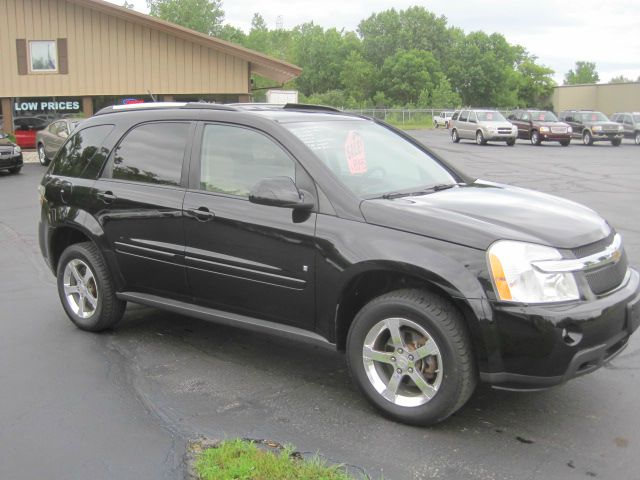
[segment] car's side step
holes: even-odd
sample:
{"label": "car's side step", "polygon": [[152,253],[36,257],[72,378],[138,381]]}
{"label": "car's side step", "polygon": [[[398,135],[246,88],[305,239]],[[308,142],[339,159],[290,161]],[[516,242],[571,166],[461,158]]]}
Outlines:
{"label": "car's side step", "polygon": [[153,307],[217,323],[275,335],[289,338],[293,336],[300,340],[327,348],[335,349],[335,345],[316,333],[293,326],[277,323],[197,305],[138,292],[121,292],[116,295],[122,300]]}

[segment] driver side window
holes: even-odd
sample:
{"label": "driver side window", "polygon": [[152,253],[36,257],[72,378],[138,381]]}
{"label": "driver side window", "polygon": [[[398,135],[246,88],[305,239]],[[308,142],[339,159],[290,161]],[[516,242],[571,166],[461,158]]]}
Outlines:
{"label": "driver side window", "polygon": [[225,125],[209,124],[204,127],[202,140],[200,172],[200,188],[206,191],[244,197],[248,197],[252,187],[261,180],[271,177],[288,177],[295,181],[295,162],[282,148],[266,135],[247,128]]}

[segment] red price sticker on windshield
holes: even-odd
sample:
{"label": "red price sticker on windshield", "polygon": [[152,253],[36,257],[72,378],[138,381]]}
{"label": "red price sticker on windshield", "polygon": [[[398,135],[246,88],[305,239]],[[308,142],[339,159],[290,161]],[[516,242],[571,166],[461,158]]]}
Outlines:
{"label": "red price sticker on windshield", "polygon": [[353,130],[348,133],[344,146],[345,155],[348,163],[349,171],[351,175],[361,174],[367,172],[367,165],[364,144],[363,140],[359,133]]}

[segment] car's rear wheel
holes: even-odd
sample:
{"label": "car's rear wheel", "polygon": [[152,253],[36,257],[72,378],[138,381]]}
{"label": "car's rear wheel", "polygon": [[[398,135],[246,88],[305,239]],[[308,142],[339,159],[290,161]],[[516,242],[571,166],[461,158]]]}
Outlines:
{"label": "car's rear wheel", "polygon": [[476,143],[479,145],[484,145],[487,143],[481,130],[478,130],[476,133]]}
{"label": "car's rear wheel", "polygon": [[560,143],[563,147],[566,147],[570,145],[570,140],[561,140]]}
{"label": "car's rear wheel", "polygon": [[458,143],[460,142],[460,138],[458,133],[456,129],[453,129],[451,135],[451,136],[453,143]]}
{"label": "car's rear wheel", "polygon": [[534,129],[531,133],[530,138],[531,144],[537,146],[539,146],[541,143],[540,137],[538,132],[535,130]]}
{"label": "car's rear wheel", "polygon": [[478,380],[468,334],[460,313],[443,297],[426,291],[407,289],[390,292],[376,298],[364,306],[357,315],[350,329],[347,341],[347,357],[351,374],[361,391],[374,406],[386,415],[399,421],[416,425],[429,425],[442,421],[459,409],[470,397]]}
{"label": "car's rear wheel", "polygon": [[41,165],[46,166],[50,163],[50,160],[47,158],[43,143],[39,143],[37,148],[38,158]]}
{"label": "car's rear wheel", "polygon": [[589,131],[585,131],[583,134],[583,144],[586,145],[590,146],[593,145],[593,138],[590,132]]}
{"label": "car's rear wheel", "polygon": [[113,282],[107,266],[97,248],[91,241],[72,245],[65,249],[60,258],[57,270],[57,279],[59,295],[66,313],[73,323],[80,329],[97,332],[115,326],[122,316],[126,306],[126,302],[117,299]]}
{"label": "car's rear wheel", "polygon": [[620,146],[622,140],[620,138],[616,138],[611,140],[611,144],[614,146]]}
{"label": "car's rear wheel", "polygon": [[23,166],[18,166],[20,167],[13,167],[8,169],[10,173],[15,174],[19,173],[21,171],[22,167]]}
{"label": "car's rear wheel", "polygon": [[636,145],[640,145],[640,131],[639,131],[635,133],[635,143]]}

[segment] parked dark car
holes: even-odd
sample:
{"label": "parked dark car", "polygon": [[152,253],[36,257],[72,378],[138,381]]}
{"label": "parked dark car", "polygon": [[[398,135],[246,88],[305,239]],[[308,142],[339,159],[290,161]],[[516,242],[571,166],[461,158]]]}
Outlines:
{"label": "parked dark car", "polygon": [[352,378],[369,401],[386,415],[410,424],[432,424],[444,419],[464,405],[479,381],[510,389],[542,389],[595,370],[623,350],[640,322],[639,274],[629,266],[620,235],[594,211],[565,199],[468,177],[407,134],[381,122],[315,106],[228,106],[203,104],[108,107],[81,124],[60,149],[39,186],[42,208],[39,229],[40,249],[56,278],[61,302],[69,318],[82,330],[99,331],[116,326],[129,301],[203,319],[326,345],[345,351]]}
{"label": "parked dark car", "polygon": [[640,112],[624,112],[622,113],[616,113],[612,115],[611,120],[620,124],[622,124],[624,131],[624,136],[627,138],[633,139],[636,145],[640,145]]}
{"label": "parked dark car", "polygon": [[45,166],[50,163],[50,159],[54,157],[57,152],[64,142],[82,120],[81,118],[63,118],[50,123],[46,128],[37,132],[36,137],[36,147],[40,163]]}
{"label": "parked dark car", "polygon": [[600,112],[589,110],[569,110],[560,112],[559,119],[569,124],[572,128],[574,138],[581,138],[585,145],[593,145],[594,142],[603,141],[610,141],[613,146],[620,146],[623,136],[623,126],[609,120],[606,115]]}
{"label": "parked dark car", "polygon": [[569,146],[572,134],[572,127],[566,123],[558,121],[557,117],[551,111],[531,110],[515,110],[507,117],[518,129],[518,138],[530,140],[533,145],[540,145],[544,141],[551,141],[558,142],[563,146]]}
{"label": "parked dark car", "polygon": [[11,173],[18,173],[21,171],[23,164],[23,157],[21,147],[11,141],[7,135],[1,132],[0,133],[0,170],[7,170]]}

